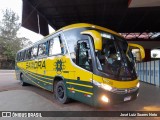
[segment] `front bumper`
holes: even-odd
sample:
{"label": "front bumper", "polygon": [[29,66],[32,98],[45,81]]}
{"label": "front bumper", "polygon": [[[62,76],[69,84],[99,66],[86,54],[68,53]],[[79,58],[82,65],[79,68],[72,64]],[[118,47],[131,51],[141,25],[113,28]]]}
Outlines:
{"label": "front bumper", "polygon": [[[138,88],[135,90],[130,92],[124,93],[115,93],[108,91],[96,86],[95,85],[93,90],[94,90],[93,94],[94,92],[94,98],[93,102],[94,106],[101,106],[99,107],[103,106],[101,107],[108,105],[123,103],[135,100],[137,97],[139,92],[139,88]],[[102,96],[106,96],[109,100],[109,102],[105,102],[101,100]]]}

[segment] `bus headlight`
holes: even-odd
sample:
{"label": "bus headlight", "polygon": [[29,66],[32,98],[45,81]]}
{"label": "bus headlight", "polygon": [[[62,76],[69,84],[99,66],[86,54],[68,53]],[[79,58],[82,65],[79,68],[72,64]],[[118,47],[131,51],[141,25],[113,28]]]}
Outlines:
{"label": "bus headlight", "polygon": [[138,89],[140,86],[140,82],[138,82],[136,86]]}
{"label": "bus headlight", "polygon": [[106,90],[111,91],[114,89],[109,85],[98,82],[94,80],[93,79],[93,84]]}
{"label": "bus headlight", "polygon": [[101,87],[106,90],[111,91],[112,89],[113,88],[109,85],[101,83]]}

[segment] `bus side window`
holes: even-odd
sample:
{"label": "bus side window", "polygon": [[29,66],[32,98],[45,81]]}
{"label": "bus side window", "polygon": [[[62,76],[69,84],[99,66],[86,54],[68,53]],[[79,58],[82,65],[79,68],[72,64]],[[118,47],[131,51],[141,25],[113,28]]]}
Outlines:
{"label": "bus side window", "polygon": [[23,51],[21,52],[20,61],[26,60],[25,59],[25,52],[27,51]]}
{"label": "bus side window", "polygon": [[34,59],[37,57],[37,53],[38,47],[36,46],[35,45],[32,49],[31,54],[31,58]]}
{"label": "bus side window", "polygon": [[63,35],[59,36],[60,41],[61,53],[62,54],[66,54],[67,53],[67,49],[65,41],[63,36],[61,36]]}
{"label": "bus side window", "polygon": [[16,61],[18,61],[18,52],[16,55]]}
{"label": "bus side window", "polygon": [[26,50],[26,59],[31,59],[31,52],[32,48],[28,48],[30,49]]}
{"label": "bus side window", "polygon": [[61,46],[62,47],[63,47],[61,43],[60,44],[60,40],[58,36],[56,37],[54,37],[51,41],[50,39],[49,50],[49,56],[54,55],[61,54],[62,52]]}
{"label": "bus side window", "polygon": [[83,41],[82,40],[78,41],[77,47],[78,45],[77,56],[76,63],[83,68],[88,70],[91,71],[92,69],[92,64],[91,57],[90,48],[89,44],[87,40]]}
{"label": "bus side window", "polygon": [[17,57],[17,61],[20,61],[20,54],[22,53],[18,53]]}
{"label": "bus side window", "polygon": [[38,56],[43,56],[47,54],[47,42],[44,43],[40,44],[39,43],[38,52]]}
{"label": "bus side window", "polygon": [[23,52],[20,52],[20,56],[19,61],[22,61]]}
{"label": "bus side window", "polygon": [[25,60],[26,50],[25,50],[23,54],[23,60]]}

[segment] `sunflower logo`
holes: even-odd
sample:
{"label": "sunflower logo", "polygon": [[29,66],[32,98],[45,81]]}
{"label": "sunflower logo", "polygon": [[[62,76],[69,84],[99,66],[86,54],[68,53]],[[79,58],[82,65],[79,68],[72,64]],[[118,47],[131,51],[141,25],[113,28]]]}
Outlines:
{"label": "sunflower logo", "polygon": [[64,69],[65,69],[65,67],[64,63],[67,62],[62,59],[57,59],[54,65],[55,66],[54,70],[58,73],[56,74],[61,74]]}

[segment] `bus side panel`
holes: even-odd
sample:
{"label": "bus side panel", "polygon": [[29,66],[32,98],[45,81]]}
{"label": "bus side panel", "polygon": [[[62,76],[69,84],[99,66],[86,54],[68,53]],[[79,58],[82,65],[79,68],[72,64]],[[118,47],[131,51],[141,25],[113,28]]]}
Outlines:
{"label": "bus side panel", "polygon": [[[49,57],[46,62],[47,66],[46,67],[46,74],[49,76],[60,76],[64,81],[66,86],[67,96],[73,99],[86,103],[91,105],[93,104],[92,99],[93,93],[92,86],[93,88],[91,81],[92,77],[92,73],[78,67],[70,60],[70,56],[68,54],[66,55],[61,55],[57,56]],[[38,70],[40,73],[40,71],[43,72],[42,70]]]}
{"label": "bus side panel", "polygon": [[38,65],[37,61],[33,60],[30,61],[23,62],[19,62],[17,65],[20,72],[21,73],[23,73],[24,77],[24,82],[34,85],[35,85],[44,89],[46,89],[50,91],[54,90],[53,89],[53,78],[52,76],[48,76],[45,74],[38,74],[37,71],[38,68],[34,66],[36,66],[37,63]]}
{"label": "bus side panel", "polygon": [[78,66],[74,63],[76,59],[75,54],[76,51],[74,50],[76,49],[75,46],[77,45],[77,41],[83,39],[81,34],[80,33],[85,30],[87,29],[85,28],[78,28],[80,29],[75,29],[64,31],[63,33],[65,37],[67,44],[67,45],[69,49],[70,55],[67,56],[68,62],[66,65],[66,70],[64,70],[69,72],[68,78],[69,77],[66,82],[67,88],[67,90],[68,96],[72,98],[81,102],[86,103],[92,105],[93,105],[93,92],[92,77],[93,73],[86,70],[85,69]]}
{"label": "bus side panel", "polygon": [[[76,80],[67,79],[66,82],[67,89],[67,93],[69,97],[78,101],[91,105],[93,105],[93,97],[92,86],[90,82],[82,81],[76,81],[78,80],[74,81]],[[73,84],[75,85],[71,85],[71,83]],[[90,87],[85,87],[88,86]],[[82,86],[83,85],[85,86]]]}

